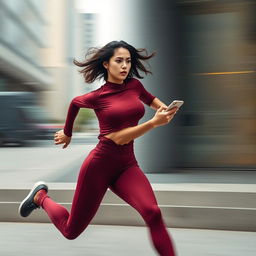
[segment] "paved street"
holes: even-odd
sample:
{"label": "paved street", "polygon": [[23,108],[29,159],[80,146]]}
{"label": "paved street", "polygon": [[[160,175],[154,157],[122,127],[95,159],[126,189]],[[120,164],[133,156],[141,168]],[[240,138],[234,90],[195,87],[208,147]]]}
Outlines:
{"label": "paved street", "polygon": [[[59,233],[51,224],[15,223],[0,223],[0,256],[16,256],[20,255],[33,256],[43,256],[47,255],[52,256],[87,256],[149,256],[158,255],[151,246],[146,227],[90,225],[76,240],[70,241],[65,239]],[[212,230],[180,229],[169,229],[175,242],[176,247],[179,256],[256,256],[256,232],[237,232]]]}
{"label": "paved street", "polygon": [[72,141],[72,146],[62,150],[62,145],[54,145],[53,140],[33,141],[30,147],[0,147],[0,171],[1,175],[0,184],[18,183],[20,184],[28,183],[32,183],[39,180],[44,180],[49,181],[61,179],[63,175],[65,176],[67,172],[72,172],[75,170],[73,174],[76,177],[83,160],[87,155],[95,146],[97,142],[97,137],[94,135],[79,139],[77,134]]}
{"label": "paved street", "polygon": [[[90,151],[94,148],[98,141],[97,137],[97,133],[82,134],[76,133],[72,139],[72,144],[67,148],[63,150],[61,145],[55,146],[52,140],[35,141],[30,147],[0,147],[0,175],[1,173],[0,185],[13,184],[30,184],[40,180],[44,180],[47,182],[76,182],[78,173],[81,165],[83,161]],[[256,184],[256,172],[252,171],[227,171],[223,170],[219,171],[213,170],[202,170],[180,170],[165,174],[149,173],[146,174],[151,183],[222,183],[245,184]]]}

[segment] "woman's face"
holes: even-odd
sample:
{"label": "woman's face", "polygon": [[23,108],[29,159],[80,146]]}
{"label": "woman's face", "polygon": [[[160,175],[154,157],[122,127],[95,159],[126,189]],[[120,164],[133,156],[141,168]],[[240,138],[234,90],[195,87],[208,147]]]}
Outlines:
{"label": "woman's face", "polygon": [[131,56],[129,50],[125,49],[127,48],[117,48],[114,50],[114,54],[109,60],[109,62],[105,62],[103,63],[104,67],[107,69],[108,75],[108,79],[106,79],[110,82],[122,84],[128,75],[131,68]]}

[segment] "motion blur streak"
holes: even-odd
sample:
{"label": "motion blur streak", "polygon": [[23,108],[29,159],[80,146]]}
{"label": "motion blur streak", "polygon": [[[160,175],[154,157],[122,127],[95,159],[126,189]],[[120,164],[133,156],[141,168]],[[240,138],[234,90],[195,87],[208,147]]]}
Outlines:
{"label": "motion blur streak", "polygon": [[226,75],[239,74],[243,74],[256,73],[256,71],[238,71],[234,72],[223,72],[207,73],[195,73],[195,75]]}

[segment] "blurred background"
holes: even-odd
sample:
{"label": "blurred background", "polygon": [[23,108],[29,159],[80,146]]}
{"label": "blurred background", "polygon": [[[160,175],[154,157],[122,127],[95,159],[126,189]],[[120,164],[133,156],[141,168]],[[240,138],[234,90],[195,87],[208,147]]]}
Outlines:
{"label": "blurred background", "polygon": [[[136,140],[136,155],[142,169],[147,173],[169,173],[181,170],[252,170],[256,170],[256,88],[255,84],[256,66],[256,5],[254,0],[222,0],[202,1],[178,0],[174,1],[96,0],[71,1],[65,0],[1,0],[0,5],[0,165],[2,183],[13,175],[21,182],[38,180],[40,177],[53,182],[74,181],[82,161],[97,142],[98,122],[93,111],[88,109],[80,109],[74,128],[73,142],[65,152],[53,144],[54,133],[63,127],[68,107],[72,98],[98,88],[105,81],[98,81],[92,84],[86,84],[73,63],[73,59],[83,60],[88,48],[95,46],[100,47],[113,40],[124,40],[138,48],[147,48],[149,52],[156,51],[158,55],[149,62],[154,75],[145,77],[142,81],[146,89],[168,105],[173,99],[183,99],[185,103],[170,124],[151,131]],[[146,106],[146,113],[140,123],[154,116],[154,111]]]}

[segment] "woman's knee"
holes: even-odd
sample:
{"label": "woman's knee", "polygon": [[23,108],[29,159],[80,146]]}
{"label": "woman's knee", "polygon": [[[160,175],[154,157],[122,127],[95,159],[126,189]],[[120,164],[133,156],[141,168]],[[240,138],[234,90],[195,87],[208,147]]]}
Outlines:
{"label": "woman's knee", "polygon": [[158,205],[153,205],[148,207],[144,210],[143,215],[143,217],[146,223],[153,223],[161,220],[162,218],[161,210],[160,209]]}
{"label": "woman's knee", "polygon": [[80,234],[72,233],[67,233],[63,234],[65,238],[69,240],[73,240],[77,238]]}
{"label": "woman's knee", "polygon": [[66,239],[71,240],[73,240],[77,238],[83,231],[83,229],[77,228],[74,229],[73,227],[73,229],[69,227],[70,228],[66,228],[64,232],[62,232],[62,233]]}

